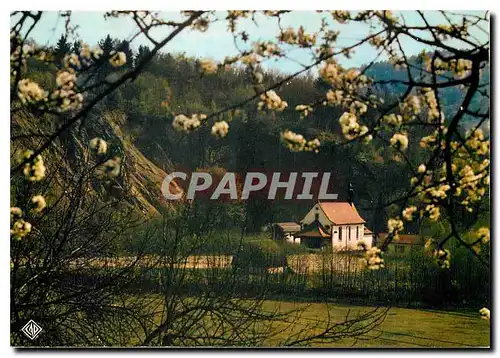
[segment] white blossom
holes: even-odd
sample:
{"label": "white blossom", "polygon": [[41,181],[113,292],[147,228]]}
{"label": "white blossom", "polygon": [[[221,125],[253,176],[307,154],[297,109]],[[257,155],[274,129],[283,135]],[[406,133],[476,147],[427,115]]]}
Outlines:
{"label": "white blossom", "polygon": [[111,51],[109,61],[112,66],[116,67],[120,67],[126,64],[127,60],[126,55],[125,53],[121,51],[117,52],[115,51]]}
{"label": "white blossom", "polygon": [[182,131],[189,132],[193,131],[201,125],[201,121],[208,117],[204,114],[195,114],[191,116],[191,118],[188,117],[182,114],[178,114],[180,115],[175,116],[174,120],[172,124],[174,128],[178,131]]}
{"label": "white blossom", "polygon": [[375,246],[365,251],[364,258],[361,259],[361,264],[371,270],[377,270],[381,268],[384,268],[384,260],[382,257],[382,251],[378,248]]}
{"label": "white blossom", "polygon": [[56,83],[58,88],[50,94],[50,99],[57,102],[56,110],[63,112],[70,110],[76,110],[81,108],[83,101],[83,94],[77,93],[74,89],[76,81],[76,76],[73,70],[63,70],[59,72],[56,77]]}
{"label": "white blossom", "polygon": [[253,52],[249,54],[242,57],[241,60],[242,63],[248,65],[259,63],[261,61],[261,57],[256,53]]}
{"label": "white blossom", "polygon": [[391,145],[402,150],[405,150],[408,146],[408,138],[406,134],[404,133],[395,133],[391,139],[390,140]]}
{"label": "white blossom", "polygon": [[202,71],[203,72],[207,74],[212,74],[217,72],[217,63],[214,61],[210,59],[202,59],[198,62],[200,63],[200,67]]}
{"label": "white blossom", "polygon": [[489,140],[485,140],[483,132],[480,128],[475,129],[472,133],[468,134],[468,137],[466,141],[466,146],[471,149],[475,151],[477,155],[485,155],[489,154]]}
{"label": "white blossom", "polygon": [[31,223],[27,222],[23,219],[19,219],[13,223],[12,227],[10,231],[11,236],[16,240],[20,240],[31,232],[32,227]]}
{"label": "white blossom", "polygon": [[432,187],[425,190],[423,193],[429,195],[433,198],[439,199],[443,199],[446,198],[446,193],[450,188],[451,187],[447,184],[440,184],[442,185]]}
{"label": "white blossom", "polygon": [[107,142],[101,138],[96,137],[91,140],[89,144],[90,149],[92,149],[98,155],[102,155],[106,153],[107,151]]}
{"label": "white blossom", "polygon": [[264,57],[270,57],[274,55],[276,55],[280,53],[280,49],[279,48],[275,43],[271,42],[255,42],[253,45],[254,49],[254,53],[255,53]]}
{"label": "white blossom", "polygon": [[46,207],[46,203],[45,198],[41,195],[37,195],[33,197],[32,198],[31,200],[35,207],[34,211],[36,212],[40,212]]}
{"label": "white blossom", "polygon": [[358,112],[360,113],[358,114],[363,114],[367,112],[367,108],[368,108],[366,104],[362,102],[355,100],[357,101],[352,102],[350,106],[350,109],[351,113],[355,114]]}
{"label": "white blossom", "polygon": [[413,214],[417,211],[417,207],[415,206],[411,206],[406,208],[405,208],[402,213],[403,218],[407,221],[412,221],[413,219]]}
{"label": "white blossom", "polygon": [[481,239],[481,241],[483,244],[487,244],[489,242],[490,238],[490,229],[486,227],[482,227],[478,229],[476,233],[477,237]]}
{"label": "white blossom", "polygon": [[221,138],[225,137],[228,133],[229,129],[229,126],[227,122],[225,121],[218,121],[220,122],[215,122],[211,130],[212,135],[217,136],[215,137]]}
{"label": "white blossom", "polygon": [[59,102],[56,108],[59,112],[65,112],[71,110],[77,110],[81,108],[83,103],[83,94],[76,92],[72,89],[61,88],[52,92],[50,96],[51,100]]}
{"label": "white blossom", "polygon": [[370,134],[367,135],[363,137],[363,142],[366,144],[370,143],[373,139],[373,136]]}
{"label": "white blossom", "polygon": [[438,105],[434,90],[430,88],[424,88],[424,95],[428,108],[428,118],[431,123],[434,119],[439,119],[440,117],[440,113],[438,109]]}
{"label": "white blossom", "polygon": [[448,249],[436,249],[433,254],[438,264],[441,268],[450,268],[450,263],[451,255]]}
{"label": "white blossom", "polygon": [[76,68],[78,68],[77,69],[81,67],[81,65],[79,57],[75,53],[71,53],[66,55],[65,56],[63,60],[64,66],[64,67],[69,69]]}
{"label": "white blossom", "polygon": [[389,233],[396,233],[403,230],[404,226],[404,224],[400,219],[396,219],[390,218],[392,219],[389,219],[387,224]]}
{"label": "white blossom", "polygon": [[402,124],[403,122],[403,118],[400,114],[390,113],[392,114],[385,115],[382,120],[386,123],[393,126],[397,126]]}
{"label": "white blossom", "polygon": [[437,140],[436,135],[428,135],[430,136],[423,137],[421,138],[420,143],[420,147],[426,149],[424,148],[429,148],[434,144],[435,144]]}
{"label": "white blossom", "polygon": [[309,141],[308,140],[304,149],[306,151],[313,151],[317,153],[319,152],[319,148],[321,144],[318,138],[316,138],[314,139]]}
{"label": "white blossom", "polygon": [[319,75],[325,80],[331,83],[335,83],[338,78],[339,74],[338,68],[336,63],[332,61],[328,61],[330,62],[326,62],[324,66],[319,70]]}
{"label": "white blossom", "polygon": [[335,10],[330,12],[333,18],[338,22],[342,24],[346,23],[351,17],[351,16],[349,11],[341,10]]}
{"label": "white blossom", "polygon": [[434,221],[436,221],[439,219],[440,215],[440,207],[433,204],[428,204],[425,209],[425,211],[429,214],[429,218]]}
{"label": "white blossom", "polygon": [[297,105],[295,108],[296,111],[301,112],[301,115],[304,117],[308,116],[313,110],[313,108],[309,105]]}
{"label": "white blossom", "polygon": [[80,52],[80,57],[86,59],[90,59],[92,54],[92,50],[91,50],[89,45],[86,43],[82,43],[82,46]]}
{"label": "white blossom", "polygon": [[22,210],[18,207],[11,207],[10,210],[10,215],[11,221],[21,218],[23,214]]}
{"label": "white blossom", "polygon": [[21,79],[18,84],[18,96],[20,100],[24,103],[29,103],[42,101],[46,98],[47,94],[39,85],[39,84],[29,79]]}
{"label": "white blossom", "polygon": [[276,93],[275,91],[271,90],[264,93],[260,96],[261,101],[258,104],[258,109],[262,111],[264,107],[267,106],[267,108],[271,110],[282,111],[288,106],[288,103],[280,98]]}
{"label": "white blossom", "polygon": [[[23,173],[29,181],[38,181],[42,180],[45,176],[46,168],[43,161],[42,157],[38,154],[33,160],[25,164],[23,171]],[[33,153],[32,151],[27,151],[23,154],[25,159],[29,158]]]}
{"label": "white blossom", "polygon": [[199,18],[192,24],[193,28],[201,32],[205,32],[208,28],[210,23],[207,19],[203,18]]}
{"label": "white blossom", "polygon": [[334,90],[329,90],[326,95],[328,103],[334,105],[341,105],[344,97],[344,93],[342,90],[338,90],[332,91]]}
{"label": "white blossom", "polygon": [[95,46],[94,48],[93,46],[92,53],[93,57],[97,60],[102,56],[103,52],[103,51],[99,46]]}
{"label": "white blossom", "polygon": [[314,33],[310,34],[306,33],[304,27],[300,25],[298,32],[298,42],[301,47],[309,48],[310,47],[314,46],[316,42],[316,34]]}
{"label": "white blossom", "polygon": [[432,250],[430,249],[434,246],[435,246],[436,243],[434,239],[430,238],[429,238],[425,240],[424,249],[426,251]]}
{"label": "white blossom", "polygon": [[490,320],[490,310],[485,307],[483,307],[483,308],[479,310],[479,314],[480,313],[482,319]]}
{"label": "white blossom", "polygon": [[[355,68],[350,68],[352,69],[347,70],[343,76],[346,81],[351,82],[358,78],[358,76],[361,77],[360,75],[360,71],[359,70]],[[361,80],[363,80],[367,77],[362,77]]]}
{"label": "white blossom", "polygon": [[22,48],[23,55],[26,56],[34,52],[35,50],[35,46],[30,44],[24,44]]}
{"label": "white blossom", "polygon": [[75,84],[76,80],[76,75],[72,72],[70,72],[65,70],[59,72],[56,77],[56,83],[58,87],[63,87],[69,89],[73,88]]}
{"label": "white blossom", "polygon": [[418,114],[421,112],[421,106],[420,97],[415,95],[407,97],[405,102],[407,103],[408,107],[413,113]]}
{"label": "white blossom", "polygon": [[289,130],[286,131],[284,131],[281,135],[282,140],[288,148],[292,151],[302,151],[304,148],[307,142],[303,135],[295,133]]}
{"label": "white blossom", "polygon": [[366,134],[368,132],[368,128],[364,125],[360,125],[357,118],[354,114],[349,112],[345,112],[340,118],[339,121],[343,133],[345,137],[349,140],[355,139],[359,136]]}
{"label": "white blossom", "polygon": [[298,36],[296,32],[293,28],[290,27],[286,29],[281,31],[280,36],[277,38],[281,41],[290,44],[297,44],[298,42]]}

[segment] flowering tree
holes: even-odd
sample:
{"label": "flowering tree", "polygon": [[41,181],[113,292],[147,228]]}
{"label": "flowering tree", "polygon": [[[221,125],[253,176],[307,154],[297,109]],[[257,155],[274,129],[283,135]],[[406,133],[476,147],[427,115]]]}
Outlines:
{"label": "flowering tree", "polygon": [[[137,229],[144,221],[127,202],[127,198],[102,196],[101,189],[110,184],[116,173],[116,169],[110,169],[105,143],[91,140],[92,151],[87,151],[88,156],[76,161],[74,167],[61,160],[45,163],[39,158],[19,176],[14,176],[11,182],[11,201],[16,204],[11,209],[11,289],[10,293],[12,344],[24,345],[26,339],[20,330],[30,318],[43,326],[42,345],[70,345],[78,343],[88,345],[100,345],[110,341],[106,339],[115,333],[112,323],[118,321],[128,322],[135,309],[133,305],[123,309],[116,306],[116,297],[122,297],[124,289],[133,277],[133,270],[142,253],[138,252],[137,257],[118,268],[110,267],[106,264],[96,265],[118,255],[122,241],[137,233]],[[20,142],[13,149],[14,158],[27,143]],[[64,154],[59,151],[50,152],[49,158]]]}
{"label": "flowering tree", "polygon": [[[22,154],[11,168],[11,176],[23,176],[29,185],[43,181],[46,175],[45,160],[54,142],[75,128],[84,127],[91,111],[121,87],[137,78],[157,53],[180,34],[188,30],[204,32],[216,21],[226,21],[228,34],[233,37],[236,53],[219,62],[206,58],[198,62],[201,75],[217,75],[230,68],[244,68],[255,93],[212,113],[184,113],[182,108],[174,110],[172,126],[176,131],[192,133],[207,125],[215,138],[224,138],[233,126],[228,118],[237,113],[242,106],[253,104],[258,110],[277,114],[292,110],[304,119],[324,107],[340,108],[343,113],[337,119],[344,137],[342,141],[325,142],[322,138],[309,138],[289,130],[283,131],[280,137],[285,147],[296,152],[306,151],[317,152],[327,146],[333,148],[359,142],[369,146],[380,142],[391,148],[412,176],[406,193],[379,208],[397,204],[399,210],[386,222],[390,236],[381,249],[366,251],[367,268],[376,269],[383,266],[382,251],[404,230],[405,225],[418,217],[449,222],[449,230],[443,238],[426,243],[441,267],[448,268],[451,252],[444,247],[447,242],[454,241],[470,250],[485,265],[490,257],[480,254],[488,251],[489,227],[478,228],[472,240],[463,237],[469,228],[461,226],[459,218],[468,217],[472,227],[489,190],[489,81],[485,73],[489,68],[488,14],[478,15],[441,11],[437,22],[426,13],[417,10],[415,16],[419,21],[407,22],[404,14],[388,11],[318,11],[322,26],[315,32],[307,32],[305,26],[283,27],[282,22],[290,11],[237,11],[221,12],[210,11],[183,11],[179,20],[166,20],[161,13],[145,11],[110,11],[104,17],[129,17],[136,25],[135,32],[114,50],[82,43],[77,52],[68,53],[59,62],[53,49],[40,47],[29,40],[44,14],[40,12],[12,12],[11,45],[11,117],[24,113],[48,120],[40,131],[31,131],[12,136],[13,146],[22,143]],[[322,95],[291,108],[279,92],[290,80],[316,69],[324,87]],[[272,83],[265,82],[261,64],[270,59],[290,59],[295,48],[310,54],[310,63],[299,63],[301,69]],[[28,242],[34,225],[24,216],[25,210],[13,203],[11,210],[11,236],[13,241]],[[267,40],[257,40],[239,26],[249,20],[257,23],[263,19],[274,21],[279,31]],[[398,78],[384,79],[370,77],[370,70],[380,58],[385,58],[404,75]],[[371,46],[377,54],[361,68],[347,68],[339,63],[342,58],[349,58],[364,47]],[[347,46],[340,46],[341,24],[364,24],[367,34]],[[121,174],[122,157],[115,155],[98,165],[102,179],[114,180]],[[29,75],[31,67],[41,62],[53,67],[54,79],[38,81]],[[132,64],[126,53],[139,36],[148,40],[151,46]],[[101,156],[108,151],[108,143],[97,137],[90,140],[89,147]],[[51,202],[36,193],[29,199],[36,211],[42,211]],[[61,12],[68,37],[74,32],[71,12]],[[454,90],[459,102],[456,106],[445,105],[442,94]],[[417,56],[409,56],[408,42],[417,43],[428,49]],[[161,39],[156,39],[152,33],[160,27],[168,31]],[[408,150],[418,147],[419,155],[409,157]]]}

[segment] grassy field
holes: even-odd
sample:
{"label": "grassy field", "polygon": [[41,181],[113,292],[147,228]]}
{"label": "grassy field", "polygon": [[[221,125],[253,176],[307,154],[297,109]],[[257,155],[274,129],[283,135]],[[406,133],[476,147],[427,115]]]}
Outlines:
{"label": "grassy field", "polygon": [[[335,348],[457,348],[490,347],[490,321],[481,319],[479,313],[472,312],[468,313],[418,309],[391,308],[382,324],[356,340],[351,338],[333,342],[313,344],[314,347]],[[264,302],[263,310],[270,312],[277,309],[282,313],[287,313],[298,310],[302,313],[297,317],[294,312],[285,318],[287,322],[277,321],[273,323],[273,332],[264,343],[264,347],[277,347],[297,332],[311,331],[312,327],[321,327],[326,320],[328,313],[324,303],[303,303],[269,300]],[[329,304],[330,324],[343,322],[348,312],[352,315],[362,314],[374,308],[371,307],[341,304]],[[142,302],[146,306],[146,302],[155,302],[161,305],[162,298],[155,295],[148,295]],[[155,320],[159,324],[161,319],[158,313]],[[130,345],[134,345],[139,342],[134,340]]]}
{"label": "grassy field", "polygon": [[[349,347],[364,348],[429,348],[433,347],[448,348],[489,347],[490,343],[490,322],[480,318],[479,314],[398,308],[390,308],[386,318],[382,325],[373,330],[366,336],[356,342],[352,339],[347,339],[326,345],[330,347],[345,348]],[[308,306],[301,318],[296,324],[298,330],[300,326],[305,326],[313,320],[321,320],[325,318],[325,305],[318,303],[307,304]],[[336,305],[332,312],[334,320],[342,321],[349,309],[353,312],[365,312],[371,308],[358,306]],[[281,310],[290,310],[306,304],[272,301],[268,301],[270,308],[279,305]],[[283,336],[288,335],[285,330]],[[271,346],[274,342],[269,342]],[[279,340],[280,336],[275,338]]]}

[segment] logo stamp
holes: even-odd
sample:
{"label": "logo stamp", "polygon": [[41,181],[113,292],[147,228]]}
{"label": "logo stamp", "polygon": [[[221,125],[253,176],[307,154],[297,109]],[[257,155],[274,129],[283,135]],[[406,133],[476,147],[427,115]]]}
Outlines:
{"label": "logo stamp", "polygon": [[42,331],[42,329],[37,323],[32,320],[30,320],[21,330],[30,340],[34,340]]}

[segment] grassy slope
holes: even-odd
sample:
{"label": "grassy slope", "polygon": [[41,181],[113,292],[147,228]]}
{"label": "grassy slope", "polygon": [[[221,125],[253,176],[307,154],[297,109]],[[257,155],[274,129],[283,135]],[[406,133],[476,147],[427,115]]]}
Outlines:
{"label": "grassy slope", "polygon": [[[365,336],[359,337],[357,341],[353,339],[344,339],[336,342],[312,345],[319,348],[459,348],[490,347],[490,322],[480,318],[479,313],[450,312],[431,310],[396,308],[391,308],[384,322]],[[286,320],[292,325],[281,322],[274,322],[272,330],[278,334],[272,334],[264,346],[269,347],[275,347],[295,333],[318,326],[318,322],[325,322],[327,315],[324,303],[299,303],[269,300],[264,303],[264,310],[273,311],[277,308],[283,313],[298,309],[302,311],[298,320],[293,312]],[[372,309],[371,307],[340,304],[330,305],[331,323],[341,323],[350,309],[351,318],[359,313],[363,313]],[[156,323],[160,324],[160,314],[157,310],[161,305],[162,298],[155,295],[142,296],[145,306],[156,307]],[[139,342],[134,337],[128,346],[133,346]]]}
{"label": "grassy slope", "polygon": [[[173,205],[164,198],[161,191],[163,181],[167,174],[147,158],[131,141],[125,125],[126,117],[124,113],[116,110],[104,112],[100,122],[95,120],[88,124],[83,132],[73,132],[70,141],[75,156],[72,160],[80,165],[84,163],[85,152],[88,156],[88,141],[95,136],[104,137],[108,142],[108,150],[116,149],[110,141],[120,142],[124,151],[119,155],[124,161],[121,168],[125,172],[124,185],[125,189],[124,193],[126,200],[136,208],[138,213],[147,213],[151,216],[157,215],[159,209],[174,209]],[[21,112],[13,117],[12,125],[14,129],[12,133],[16,135],[34,132],[45,132],[50,133],[54,130],[47,119],[40,125],[40,119],[25,112]],[[63,145],[59,140],[55,142],[56,151],[52,148],[42,154],[49,171],[53,169],[49,166],[51,162],[64,164],[63,170],[73,172]],[[20,148],[33,148],[32,139],[15,143],[22,144]],[[171,193],[179,193],[180,187],[172,180],[169,189]],[[112,192],[107,193],[112,196]]]}
{"label": "grassy slope", "polygon": [[[485,347],[490,346],[490,322],[480,318],[479,314],[410,309],[400,308],[391,308],[383,324],[375,330],[370,332],[367,338],[358,340],[354,347],[359,348],[428,348],[433,347],[452,348]],[[303,326],[316,319],[324,319],[325,315],[324,305],[319,303],[312,303],[307,309],[296,326]],[[349,309],[354,313],[368,310],[368,307],[340,305],[335,305],[336,309],[332,311],[334,321],[342,321]],[[268,301],[270,308],[278,304],[281,310],[289,310],[305,304],[284,302]],[[346,339],[323,347],[350,348],[355,342],[351,339]],[[281,334],[286,337],[286,331]]]}

